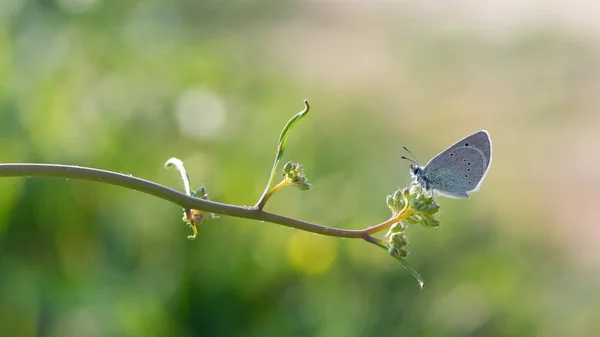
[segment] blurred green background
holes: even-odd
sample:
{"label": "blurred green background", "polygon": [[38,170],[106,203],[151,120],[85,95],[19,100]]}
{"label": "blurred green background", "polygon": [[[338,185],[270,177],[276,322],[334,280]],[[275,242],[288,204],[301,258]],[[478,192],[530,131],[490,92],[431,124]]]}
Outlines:
{"label": "blurred green background", "polygon": [[252,206],[264,190],[280,129],[308,98],[313,110],[292,132],[284,160],[300,161],[315,189],[304,193],[290,187],[275,195],[266,210],[330,226],[359,229],[387,219],[386,195],[410,182],[407,163],[400,159],[405,144],[424,162],[459,139],[481,128],[490,131],[495,158],[482,189],[468,201],[441,199],[440,229],[410,228],[409,261],[427,281],[423,290],[399,264],[379,249],[361,241],[323,237],[268,223],[225,217],[202,224],[197,241],[186,240],[191,231],[181,221],[181,207],[131,190],[91,182],[42,178],[0,178],[0,336],[534,336],[598,336],[600,332],[600,231],[596,191],[600,188],[600,60],[599,6],[583,0],[564,2],[482,2],[462,0],[447,2],[370,1],[0,0],[0,162],[35,162],[83,165],[127,173],[180,189],[176,173],[161,166],[173,155],[184,160],[195,188],[204,182],[213,200]]}

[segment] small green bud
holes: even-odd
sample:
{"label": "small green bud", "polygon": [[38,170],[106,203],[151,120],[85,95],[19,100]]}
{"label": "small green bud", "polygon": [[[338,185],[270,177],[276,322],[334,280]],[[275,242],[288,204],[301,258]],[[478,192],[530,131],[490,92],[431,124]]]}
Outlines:
{"label": "small green bud", "polygon": [[401,190],[397,190],[393,193],[392,194],[387,196],[386,199],[386,203],[389,209],[392,211],[393,215],[396,215],[399,211],[405,207],[404,197],[403,196],[404,189]]}
{"label": "small green bud", "polygon": [[194,192],[193,192],[195,197],[197,197],[203,199],[208,199],[208,195],[206,189],[204,185],[202,185]]}
{"label": "small green bud", "polygon": [[414,184],[410,186],[409,191],[409,195],[416,195],[424,193],[420,185],[416,184]]}
{"label": "small green bud", "polygon": [[404,233],[403,233],[406,228],[406,227],[402,222],[398,222],[390,227],[390,230],[389,228],[390,233],[395,233],[404,235]]}
{"label": "small green bud", "polygon": [[434,214],[438,212],[440,207],[440,206],[434,203],[430,203],[432,204],[427,205],[427,212],[430,214]]}
{"label": "small green bud", "polygon": [[403,190],[398,190],[393,193],[393,198],[396,204],[402,201],[403,200],[402,191]]}
{"label": "small green bud", "polygon": [[394,199],[392,195],[388,195],[386,198],[386,203],[389,208],[393,210],[394,208],[395,202],[394,204]]}
{"label": "small green bud", "polygon": [[439,227],[440,223],[439,220],[436,219],[431,217],[426,217],[428,218],[424,218],[422,222],[421,220],[421,225],[423,225],[425,227],[431,228],[435,228]]}
{"label": "small green bud", "polygon": [[409,217],[405,220],[408,224],[412,225],[416,224],[420,222],[420,219],[418,218],[414,215]]}
{"label": "small green bud", "polygon": [[391,246],[398,247],[403,247],[407,245],[409,243],[404,235],[397,235],[400,233],[395,233],[390,236],[389,243]]}
{"label": "small green bud", "polygon": [[295,169],[295,164],[290,161],[291,162],[288,162],[284,165],[283,170],[285,175],[289,174],[291,172]]}
{"label": "small green bud", "polygon": [[[195,226],[202,224],[203,220],[207,217],[214,219],[219,218],[215,214],[194,209],[184,209],[184,213],[182,220],[191,227],[193,231],[193,235],[189,236],[188,235],[188,239],[195,239],[198,234],[197,227]],[[204,185],[202,185],[195,191],[191,191],[191,195],[195,197],[203,199],[208,200],[208,196],[207,191]]]}
{"label": "small green bud", "polygon": [[289,162],[285,164],[283,171],[284,171],[284,178],[287,182],[292,184],[296,186],[301,190],[307,190],[312,188],[312,185],[308,181],[303,171],[302,165],[295,163]]}

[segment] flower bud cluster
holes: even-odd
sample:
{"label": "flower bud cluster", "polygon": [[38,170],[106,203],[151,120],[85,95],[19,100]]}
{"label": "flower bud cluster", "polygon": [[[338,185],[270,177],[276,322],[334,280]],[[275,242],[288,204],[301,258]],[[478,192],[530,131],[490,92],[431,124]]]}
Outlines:
{"label": "flower bud cluster", "polygon": [[437,220],[436,215],[440,208],[433,198],[432,194],[422,189],[420,185],[414,184],[410,186],[396,191],[387,197],[386,202],[392,212],[393,216],[398,216],[402,213],[402,220],[392,225],[386,235],[388,250],[391,255],[395,257],[404,257],[408,255],[408,251],[405,248],[408,243],[405,233],[406,228],[410,225],[417,224],[431,228],[435,228],[439,226],[439,220]]}
{"label": "flower bud cluster", "polygon": [[284,165],[283,171],[284,173],[284,178],[289,184],[297,186],[301,190],[308,190],[312,188],[312,185],[308,181],[305,175],[301,164],[289,162]]}
{"label": "flower bud cluster", "polygon": [[[202,223],[206,215],[211,219],[219,218],[214,214],[212,213],[194,209],[184,209],[183,218],[182,220],[189,225],[192,229],[194,234],[188,237],[188,239],[195,239],[198,233],[196,226]],[[208,200],[208,195],[205,187],[203,185],[195,191],[191,191],[191,195],[201,199]]]}

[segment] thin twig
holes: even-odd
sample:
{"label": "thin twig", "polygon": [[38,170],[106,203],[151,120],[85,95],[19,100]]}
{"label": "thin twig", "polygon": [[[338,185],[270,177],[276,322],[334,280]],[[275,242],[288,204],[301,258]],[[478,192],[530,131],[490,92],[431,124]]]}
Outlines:
{"label": "thin twig", "polygon": [[286,180],[284,180],[272,188],[265,194],[263,195],[259,201],[255,206],[256,209],[262,210],[266,204],[267,202],[273,194],[282,188],[289,185],[290,183]]}
{"label": "thin twig", "polygon": [[409,210],[409,204],[408,199],[405,194],[403,196],[404,202],[404,206],[402,210],[397,213],[389,219],[377,225],[372,226],[368,228],[364,229],[364,232],[368,234],[373,234],[382,231],[403,220],[409,217],[412,214]]}
{"label": "thin twig", "polygon": [[29,177],[38,176],[88,180],[133,189],[169,201],[187,209],[195,209],[235,217],[264,221],[323,235],[336,237],[355,238],[363,238],[368,229],[360,230],[352,230],[335,228],[316,224],[260,210],[253,207],[232,205],[196,198],[159,184],[129,175],[103,170],[85,167],[53,164],[19,163],[0,164],[0,177],[15,177],[22,176]]}

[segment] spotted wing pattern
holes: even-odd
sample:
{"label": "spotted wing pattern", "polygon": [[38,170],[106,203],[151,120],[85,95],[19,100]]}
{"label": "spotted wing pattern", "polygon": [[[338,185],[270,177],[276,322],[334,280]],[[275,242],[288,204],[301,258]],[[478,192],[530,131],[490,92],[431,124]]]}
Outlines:
{"label": "spotted wing pattern", "polygon": [[422,177],[427,183],[428,187],[434,190],[439,194],[455,198],[468,198],[470,192],[475,191],[479,188],[489,168],[491,161],[491,143],[489,135],[486,131],[480,131],[463,139],[436,156],[423,168]]}

